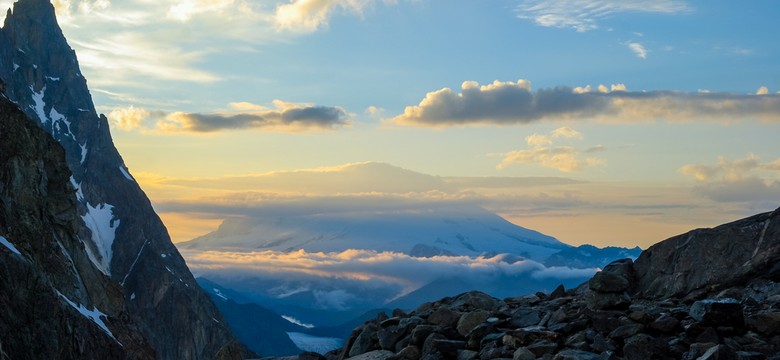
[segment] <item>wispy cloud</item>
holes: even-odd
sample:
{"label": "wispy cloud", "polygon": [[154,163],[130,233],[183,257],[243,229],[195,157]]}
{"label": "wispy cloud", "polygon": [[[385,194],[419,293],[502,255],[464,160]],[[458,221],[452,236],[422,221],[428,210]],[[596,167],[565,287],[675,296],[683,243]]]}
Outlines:
{"label": "wispy cloud", "polygon": [[617,123],[630,123],[650,121],[735,121],[751,119],[774,122],[780,121],[780,94],[757,95],[710,92],[649,91],[637,92],[627,91],[625,85],[620,84],[609,87],[601,85],[594,89],[587,87],[561,87],[542,89],[532,93],[530,81],[520,80],[481,85],[472,81],[464,82],[459,93],[447,88],[428,93],[418,105],[406,107],[404,113],[388,120],[392,124],[414,126],[437,127],[492,124],[505,125],[525,124],[543,120],[556,121],[581,121],[589,119]]}
{"label": "wispy cloud", "polygon": [[518,15],[521,19],[533,20],[539,26],[562,28],[570,28],[580,32],[598,29],[598,21],[623,13],[638,12],[668,14],[690,11],[691,7],[685,1],[677,0],[646,1],[642,0],[563,0],[555,1],[533,0],[522,0],[517,7]]}
{"label": "wispy cloud", "polygon": [[289,3],[282,4],[277,6],[274,16],[274,21],[278,29],[299,32],[311,32],[328,27],[330,18],[335,13],[340,11],[358,16],[362,16],[367,8],[373,7],[376,3],[381,2],[388,4],[395,4],[398,0],[290,0]]}
{"label": "wispy cloud", "polygon": [[647,57],[648,52],[646,48],[640,43],[636,42],[630,42],[632,43],[628,43],[628,46],[631,51],[638,57],[644,59],[648,58]]}
{"label": "wispy cloud", "polygon": [[496,167],[498,169],[503,169],[514,164],[536,164],[563,172],[576,172],[581,171],[588,167],[600,165],[604,165],[606,163],[601,159],[593,157],[582,158],[583,151],[578,150],[571,146],[552,146],[555,139],[583,139],[582,134],[568,127],[562,127],[553,131],[548,135],[533,134],[527,137],[526,141],[530,148],[522,150],[518,150],[503,154],[504,158]]}

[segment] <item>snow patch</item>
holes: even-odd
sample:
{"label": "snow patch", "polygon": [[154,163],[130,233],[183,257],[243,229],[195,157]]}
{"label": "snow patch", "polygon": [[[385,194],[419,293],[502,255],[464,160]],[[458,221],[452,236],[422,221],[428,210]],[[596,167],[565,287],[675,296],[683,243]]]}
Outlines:
{"label": "snow patch", "polygon": [[80,202],[84,202],[84,196],[83,192],[80,187],[80,183],[77,183],[73,177],[72,175],[69,180],[76,191],[77,200]]}
{"label": "snow patch", "polygon": [[14,63],[13,66],[13,72],[14,72],[20,68],[20,66],[18,64]]}
{"label": "snow patch", "polygon": [[61,293],[62,292],[57,291],[57,294],[65,300],[69,305],[75,309],[82,315],[89,319],[109,335],[113,339],[121,345],[106,325],[101,317],[107,319],[107,316],[96,308],[90,310],[80,304],[77,304]]}
{"label": "snow patch", "polygon": [[133,292],[130,297],[130,300],[135,300],[136,296],[137,295]]}
{"label": "snow patch", "polygon": [[38,66],[35,64],[33,64],[33,68],[36,69],[38,69]]}
{"label": "snow patch", "polygon": [[0,244],[4,245],[7,248],[14,253],[20,256],[21,256],[21,254],[17,248],[4,237],[2,236],[0,236]]}
{"label": "snow patch", "polygon": [[52,81],[60,81],[60,79],[61,78],[57,77],[46,76],[45,78]]}
{"label": "snow patch", "polygon": [[96,208],[90,204],[86,202],[87,212],[82,218],[87,227],[92,231],[92,240],[98,252],[99,260],[95,265],[106,275],[110,275],[110,266],[112,255],[112,247],[115,237],[115,232],[120,223],[119,219],[114,219],[113,211],[114,206],[107,204],[99,204]]}
{"label": "snow patch", "polygon": [[60,114],[53,106],[49,114],[49,119],[56,125],[59,132],[62,132],[60,124],[65,124],[65,130],[63,133],[68,136],[75,141],[76,141],[75,135],[71,132],[71,123],[65,116]]}
{"label": "snow patch", "polygon": [[229,300],[229,298],[223,294],[222,294],[220,290],[216,288],[213,288],[213,291],[214,295],[219,297],[225,301]]}
{"label": "snow patch", "polygon": [[46,86],[43,87],[40,92],[35,92],[33,86],[29,86],[32,93],[32,98],[35,104],[29,107],[34,110],[38,116],[42,124],[45,124],[49,122],[49,118],[47,116],[45,112],[45,106],[44,97],[46,89]]}
{"label": "snow patch", "polygon": [[281,315],[281,317],[291,323],[310,329],[316,327],[312,324],[304,323],[301,321],[291,316],[285,315]]}
{"label": "snow patch", "polygon": [[126,179],[130,181],[134,181],[134,180],[127,170],[126,170],[124,166],[119,166],[119,169]]}
{"label": "snow patch", "polygon": [[320,354],[324,354],[335,349],[341,348],[343,343],[343,339],[326,337],[319,337],[297,332],[287,332],[290,339],[300,350],[315,352]]}
{"label": "snow patch", "polygon": [[87,147],[87,143],[86,142],[82,145],[80,145],[81,149],[81,156],[80,163],[83,164],[84,164],[88,151]]}

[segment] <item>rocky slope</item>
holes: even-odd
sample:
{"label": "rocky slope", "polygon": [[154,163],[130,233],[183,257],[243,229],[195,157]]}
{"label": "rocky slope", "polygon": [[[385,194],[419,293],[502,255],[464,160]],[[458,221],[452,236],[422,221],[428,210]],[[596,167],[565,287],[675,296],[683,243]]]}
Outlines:
{"label": "rocky slope", "polygon": [[[28,121],[46,131],[65,149],[64,160],[72,175],[64,175],[66,184],[76,189],[74,208],[76,214],[74,236],[82,242],[88,258],[101,273],[113,280],[111,291],[119,292],[128,306],[123,316],[137,325],[138,332],[152,347],[159,359],[233,359],[242,357],[244,349],[235,339],[207,295],[201,291],[169,237],[164,226],[153,210],[148,199],[130,174],[112,141],[106,116],[97,114],[74,52],[67,43],[57,23],[53,7],[48,0],[19,0],[8,14],[0,34],[0,78],[5,84],[5,95],[29,117]],[[88,303],[89,298],[61,290],[81,303]],[[10,229],[17,229],[17,223],[6,222]]]}
{"label": "rocky slope", "polygon": [[343,349],[321,356],[309,353],[300,355],[300,359],[512,359],[780,359],[780,252],[780,209],[709,229],[699,229],[667,240],[648,249],[634,262],[629,259],[615,261],[578,288],[566,291],[562,286],[552,292],[499,300],[478,292],[472,292],[422,305],[409,314],[396,310],[390,318],[382,315],[356,329]]}

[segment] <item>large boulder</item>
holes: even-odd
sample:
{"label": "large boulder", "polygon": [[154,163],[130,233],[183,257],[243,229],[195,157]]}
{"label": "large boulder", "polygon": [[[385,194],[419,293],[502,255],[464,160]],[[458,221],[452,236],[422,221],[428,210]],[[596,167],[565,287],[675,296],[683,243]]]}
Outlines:
{"label": "large boulder", "polygon": [[637,280],[635,293],[644,297],[657,298],[664,298],[687,295],[695,290],[709,288],[713,290],[744,282],[755,275],[768,273],[780,257],[780,211],[775,211],[760,214],[710,229],[699,229],[668,239],[653,246],[643,252],[634,264]]}

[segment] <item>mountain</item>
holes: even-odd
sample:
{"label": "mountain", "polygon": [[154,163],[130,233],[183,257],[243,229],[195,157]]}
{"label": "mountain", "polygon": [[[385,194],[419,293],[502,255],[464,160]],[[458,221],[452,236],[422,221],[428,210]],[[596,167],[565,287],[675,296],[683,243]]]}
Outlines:
{"label": "mountain", "polygon": [[586,282],[574,289],[558,288],[548,294],[540,293],[500,300],[479,292],[469,292],[423,304],[410,313],[396,313],[390,318],[382,314],[355,329],[342,348],[314,358],[327,360],[349,358],[372,359],[493,359],[497,358],[534,359],[777,359],[780,349],[780,209],[709,229],[699,229],[665,240],[644,251],[635,262],[630,259],[615,260]]}
{"label": "mountain", "polygon": [[592,245],[585,244],[577,247],[568,248],[551,255],[543,263],[547,266],[566,266],[574,268],[602,268],[616,259],[629,258],[634,259],[638,258],[642,251],[641,248],[637,247],[630,249],[618,247],[611,247],[599,248]]}
{"label": "mountain", "polygon": [[257,218],[238,218],[228,219],[215,231],[187,242],[177,243],[178,248],[188,250],[252,251],[268,250],[286,252],[301,250],[309,252],[338,252],[350,249],[397,252],[419,257],[429,257],[437,255],[481,256],[508,253],[540,261],[559,251],[571,247],[554,238],[513,224],[493,213],[476,206],[433,205],[429,204],[405,204],[386,209],[379,206],[373,209],[325,208],[313,213],[287,214]]}
{"label": "mountain", "polygon": [[[97,113],[74,52],[67,43],[57,23],[53,5],[47,0],[19,0],[8,13],[0,34],[0,79],[5,84],[4,95],[28,116],[28,121],[49,133],[64,150],[64,158],[69,174],[65,185],[57,183],[60,192],[75,191],[74,210],[64,205],[54,211],[75,212],[77,217],[66,220],[74,223],[74,240],[98,270],[114,284],[108,291],[120,292],[126,306],[126,313],[119,304],[111,308],[99,302],[96,294],[77,293],[75,286],[93,281],[92,274],[71,286],[62,288],[61,302],[84,305],[97,303],[98,308],[137,325],[138,343],[147,342],[159,359],[236,359],[246,355],[245,348],[236,341],[209,297],[199,288],[181,256],[170,240],[165,227],[153,210],[149,201],[128,170],[112,141],[107,118]],[[86,306],[77,308],[97,323],[100,318]],[[18,247],[27,248],[21,242],[24,238],[11,234],[7,239]],[[91,347],[90,341],[72,345],[81,348]],[[7,226],[13,233],[19,224],[7,222]],[[59,246],[53,246],[48,251],[56,255]],[[35,278],[30,278],[28,287],[35,286]],[[31,210],[26,216],[32,217],[36,212]]]}

